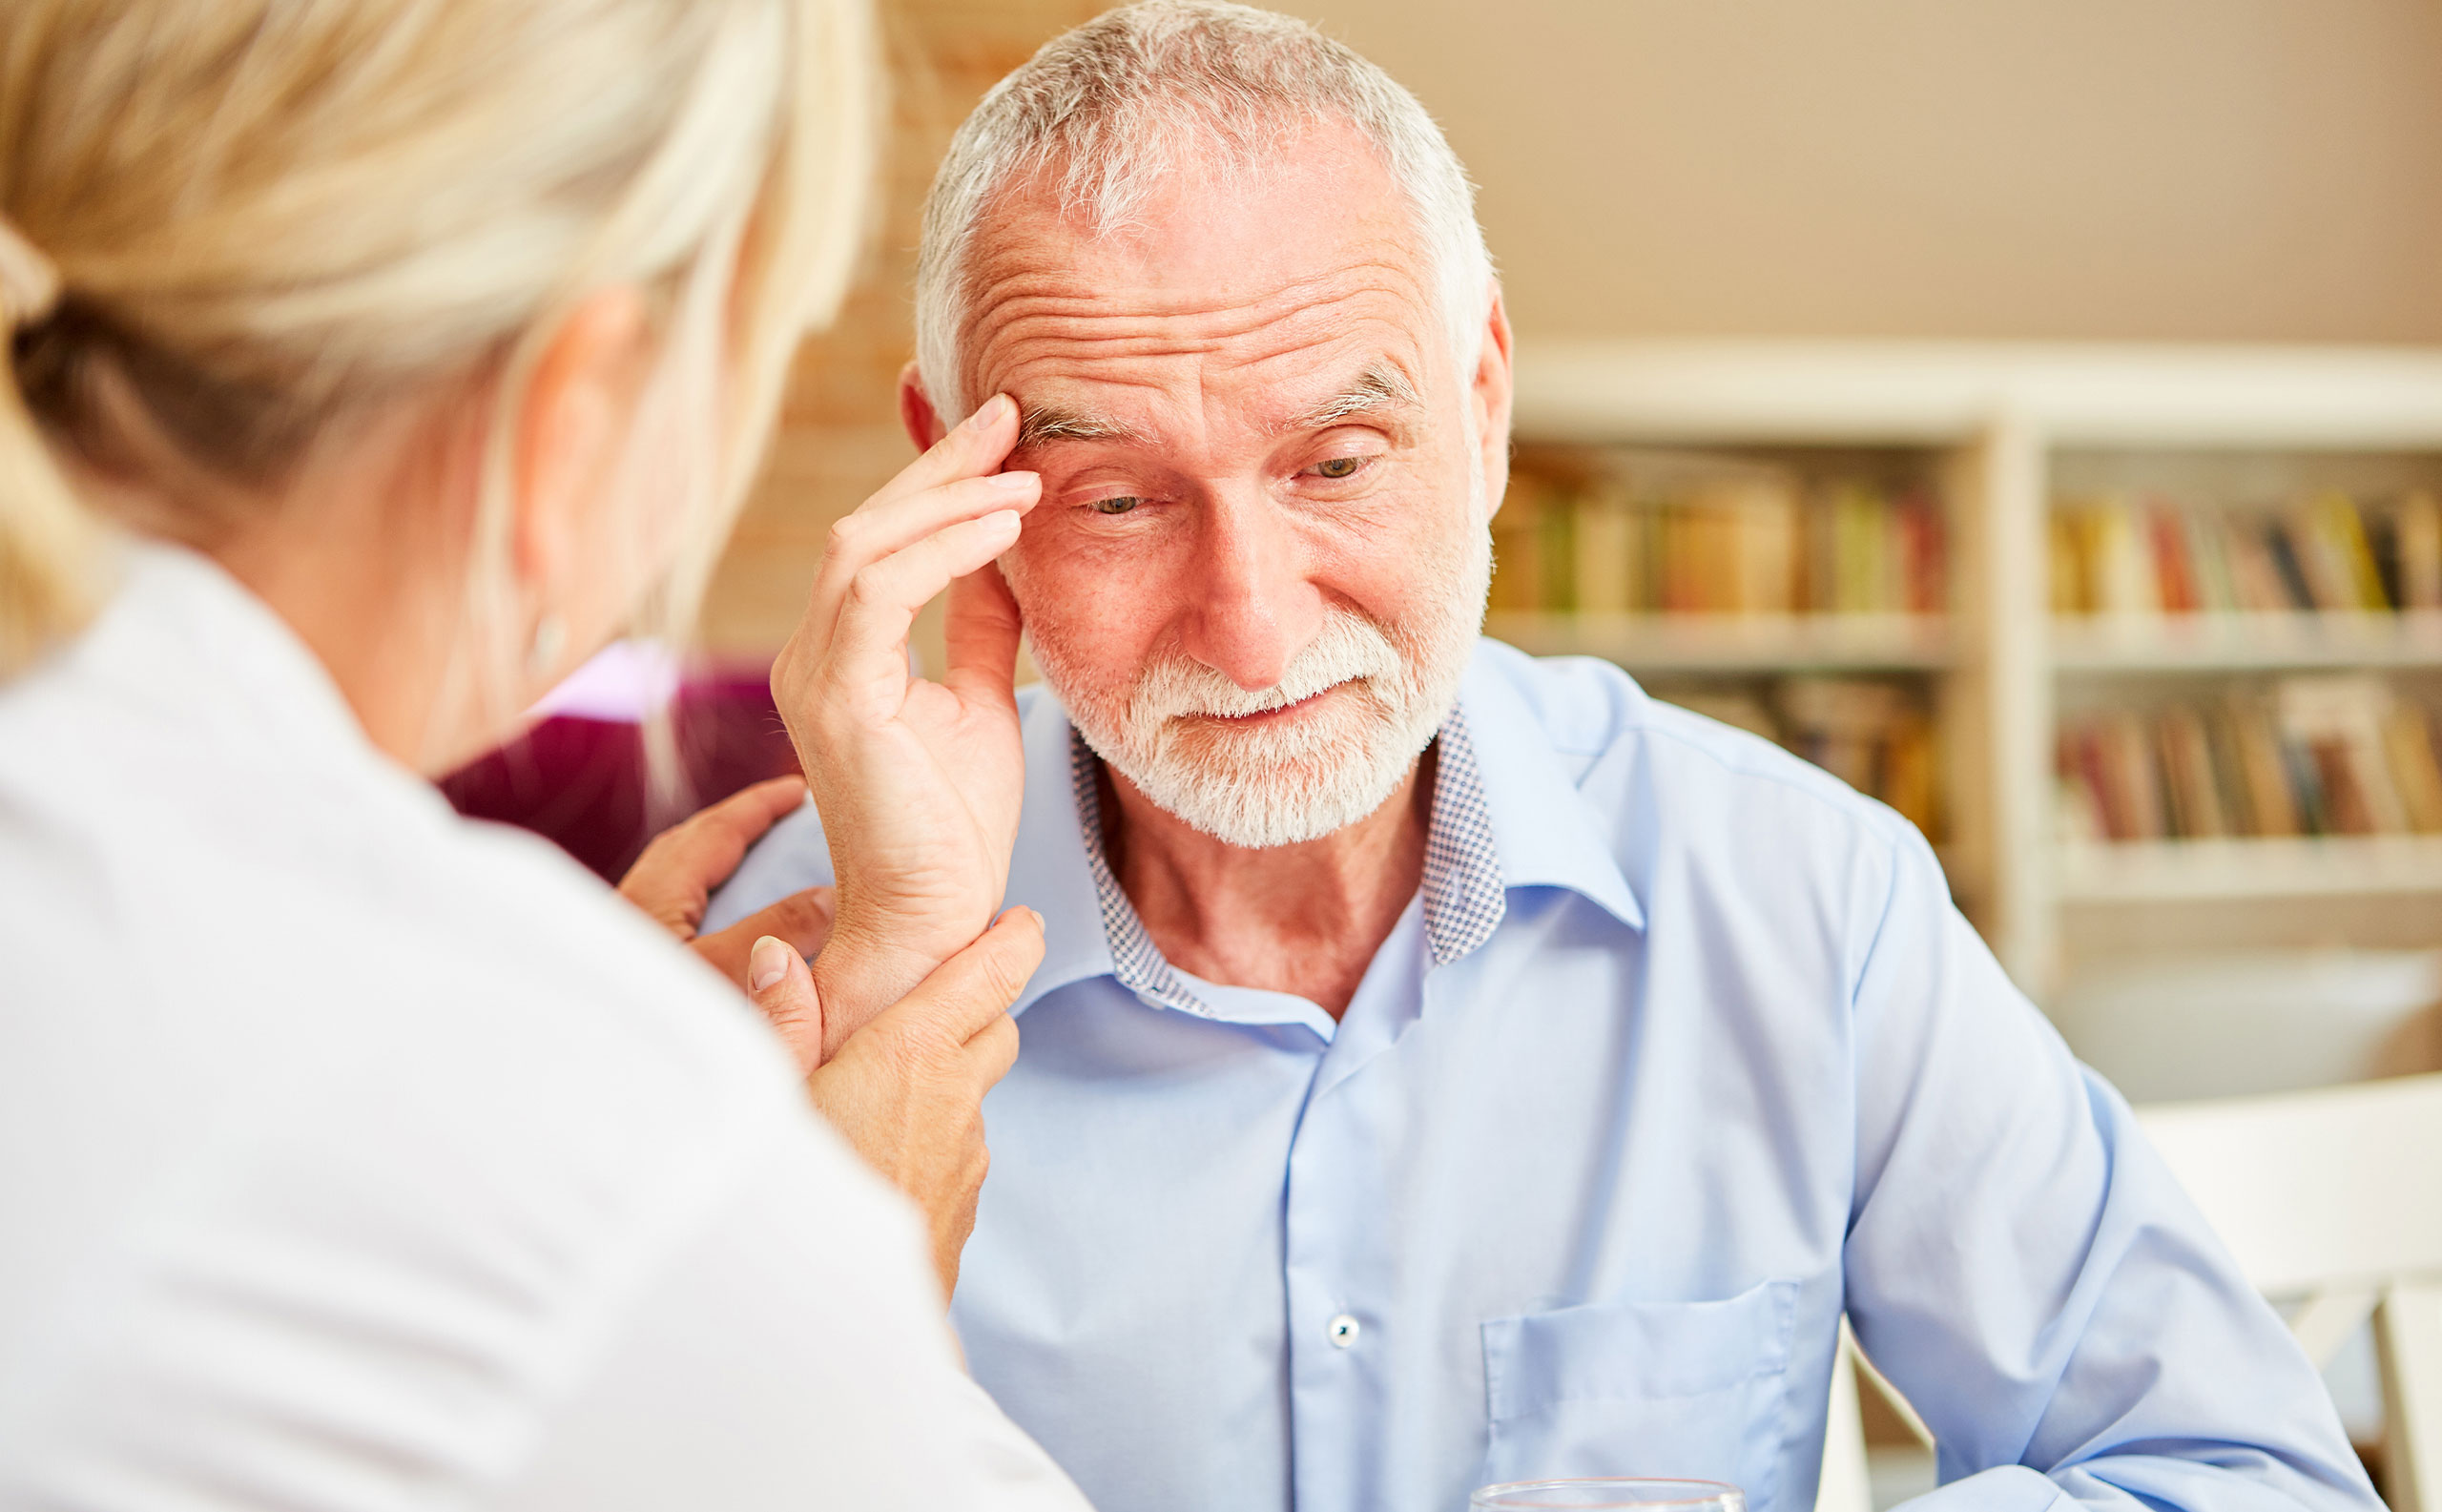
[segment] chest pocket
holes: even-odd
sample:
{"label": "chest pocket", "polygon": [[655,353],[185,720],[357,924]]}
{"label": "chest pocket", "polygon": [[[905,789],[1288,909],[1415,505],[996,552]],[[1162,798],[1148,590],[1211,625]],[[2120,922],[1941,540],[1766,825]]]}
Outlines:
{"label": "chest pocket", "polygon": [[1650,1476],[1725,1481],[1742,1487],[1751,1512],[1772,1508],[1785,1429],[1784,1397],[1798,1293],[1795,1281],[1770,1281],[1721,1302],[1594,1304],[1483,1323],[1490,1444],[1480,1482],[1591,1476]]}

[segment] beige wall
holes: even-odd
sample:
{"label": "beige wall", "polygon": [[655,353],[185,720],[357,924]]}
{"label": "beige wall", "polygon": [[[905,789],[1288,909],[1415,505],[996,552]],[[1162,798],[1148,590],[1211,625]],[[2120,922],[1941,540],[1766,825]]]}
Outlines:
{"label": "beige wall", "polygon": [[[1282,0],[1374,55],[1434,108],[1482,186],[1482,212],[1524,335],[1753,334],[2442,342],[2442,0]],[[768,654],[793,626],[824,530],[910,455],[894,417],[892,381],[909,347],[907,290],[919,197],[949,132],[981,92],[1048,35],[1102,8],[1092,0],[883,0],[901,88],[886,214],[872,273],[834,335],[809,345],[772,468],[738,533],[707,614],[707,640],[718,650]]]}
{"label": "beige wall", "polygon": [[2442,342],[2442,6],[2433,0],[1281,0],[1373,55],[1436,111],[1482,186],[1482,212],[1527,334],[1767,334],[2391,342]]}

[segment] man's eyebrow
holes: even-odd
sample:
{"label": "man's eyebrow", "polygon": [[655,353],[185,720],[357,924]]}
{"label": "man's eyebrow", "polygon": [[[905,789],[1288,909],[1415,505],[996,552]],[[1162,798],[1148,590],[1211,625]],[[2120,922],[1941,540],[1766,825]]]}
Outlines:
{"label": "man's eyebrow", "polygon": [[1387,410],[1421,407],[1422,401],[1405,376],[1386,362],[1377,362],[1368,365],[1350,387],[1292,419],[1281,427],[1284,433],[1326,428],[1359,415]]}
{"label": "man's eyebrow", "polygon": [[1022,408],[1020,431],[1013,450],[1022,450],[1054,441],[1145,441],[1141,433],[1125,422],[1052,405],[1026,405]]}

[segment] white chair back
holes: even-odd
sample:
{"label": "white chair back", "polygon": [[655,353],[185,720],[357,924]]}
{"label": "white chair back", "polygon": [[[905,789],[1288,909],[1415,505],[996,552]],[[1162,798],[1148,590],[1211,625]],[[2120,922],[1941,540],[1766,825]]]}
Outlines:
{"label": "white chair back", "polygon": [[2385,1403],[2384,1491],[2394,1512],[2442,1512],[2442,1074],[2429,1074],[2275,1095],[2185,1103],[2140,1110],[2147,1133],[2258,1288],[2276,1297],[2303,1297],[2291,1325],[2309,1357],[2322,1366],[2370,1317],[2373,1323]]}
{"label": "white chair back", "polygon": [[[2290,1325],[2311,1359],[2321,1366],[2368,1320],[2374,1322],[2385,1408],[2384,1491],[2393,1512],[2442,1512],[2442,1073],[2297,1092],[2168,1105],[2139,1111],[2148,1135],[2259,1290],[2277,1298],[2303,1298]],[[1816,1512],[1872,1512],[1857,1382],[1886,1395],[1929,1449],[1921,1423],[1857,1352],[1844,1325]]]}

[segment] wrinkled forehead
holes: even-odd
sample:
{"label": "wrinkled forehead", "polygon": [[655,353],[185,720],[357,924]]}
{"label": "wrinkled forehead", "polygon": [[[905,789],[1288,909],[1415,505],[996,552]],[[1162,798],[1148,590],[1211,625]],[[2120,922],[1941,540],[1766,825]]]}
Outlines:
{"label": "wrinkled forehead", "polygon": [[1272,164],[1233,170],[1183,166],[1146,197],[1131,223],[1103,230],[1040,185],[1024,185],[1000,198],[978,229],[969,261],[962,347],[967,393],[1011,392],[1027,401],[1095,399],[1103,409],[1224,408],[1253,424],[1277,423],[1320,403],[1364,373],[1427,396],[1447,378],[1427,259],[1408,203],[1370,148],[1352,132],[1316,127]]}

